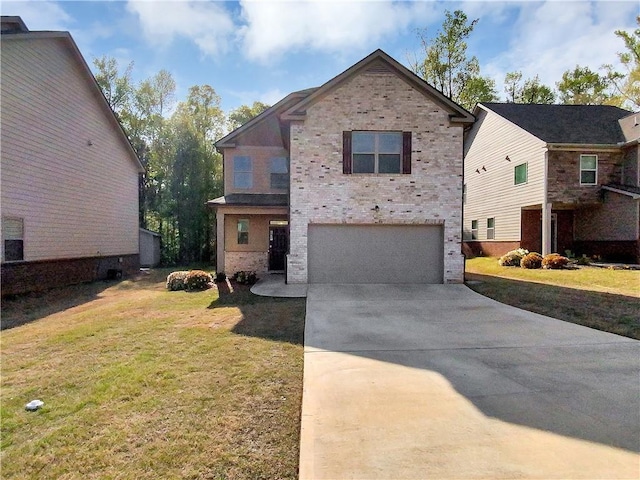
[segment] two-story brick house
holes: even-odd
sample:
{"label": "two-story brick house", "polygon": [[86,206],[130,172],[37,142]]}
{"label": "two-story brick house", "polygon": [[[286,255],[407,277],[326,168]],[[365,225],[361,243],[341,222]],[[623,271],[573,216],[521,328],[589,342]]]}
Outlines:
{"label": "two-story brick house", "polygon": [[465,246],[469,253],[500,255],[511,249],[521,247],[544,253],[571,251],[578,254],[601,255],[612,260],[639,261],[639,213],[638,140],[640,133],[637,115],[617,107],[601,105],[542,105],[486,103],[477,105],[475,113],[477,120],[465,138]]}
{"label": "two-story brick house", "polygon": [[217,270],[231,274],[240,270],[264,271],[285,269],[289,283],[449,283],[463,281],[464,258],[461,252],[462,230],[462,168],[463,129],[472,122],[474,117],[379,49],[378,50],[318,88],[294,93],[216,143],[224,157],[225,195],[208,203],[217,210]]}

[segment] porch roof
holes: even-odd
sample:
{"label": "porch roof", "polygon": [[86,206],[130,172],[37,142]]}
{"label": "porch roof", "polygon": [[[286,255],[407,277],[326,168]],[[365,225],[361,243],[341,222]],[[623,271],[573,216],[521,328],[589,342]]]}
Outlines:
{"label": "porch roof", "polygon": [[640,187],[632,186],[628,185],[614,184],[603,185],[602,189],[625,195],[629,196],[635,199],[640,199]]}
{"label": "porch roof", "polygon": [[209,201],[208,200],[207,205],[212,207],[223,206],[250,206],[273,207],[284,207],[288,206],[288,194],[228,194]]}

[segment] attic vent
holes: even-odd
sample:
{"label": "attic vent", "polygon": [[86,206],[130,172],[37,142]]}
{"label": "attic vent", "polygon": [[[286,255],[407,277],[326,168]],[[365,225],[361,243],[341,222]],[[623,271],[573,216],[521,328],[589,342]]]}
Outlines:
{"label": "attic vent", "polygon": [[371,65],[366,69],[366,73],[369,74],[385,74],[390,73],[390,71],[387,65],[381,62],[376,62]]}

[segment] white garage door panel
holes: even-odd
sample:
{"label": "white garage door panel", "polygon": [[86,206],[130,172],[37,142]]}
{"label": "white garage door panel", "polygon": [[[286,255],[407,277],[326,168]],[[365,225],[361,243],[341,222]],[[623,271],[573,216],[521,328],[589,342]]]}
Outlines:
{"label": "white garage door panel", "polygon": [[438,225],[323,225],[315,224],[308,227],[308,263],[310,283],[443,283],[443,228]]}

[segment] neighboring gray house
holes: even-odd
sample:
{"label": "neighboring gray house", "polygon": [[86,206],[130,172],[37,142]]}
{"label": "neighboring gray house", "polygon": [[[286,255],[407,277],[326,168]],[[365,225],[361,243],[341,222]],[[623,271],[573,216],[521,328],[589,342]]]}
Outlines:
{"label": "neighboring gray house", "polygon": [[[225,196],[208,202],[217,210],[218,270],[231,274],[238,270],[249,269],[264,271],[285,269],[289,283],[454,283],[463,281],[464,258],[461,252],[463,129],[474,121],[472,115],[436,90],[381,50],[377,50],[321,87],[292,94],[216,143],[224,156]],[[270,262],[279,256],[279,264]]]}
{"label": "neighboring gray house", "polygon": [[640,136],[639,115],[613,106],[597,105],[554,105],[483,103],[475,107],[476,122],[465,138],[465,199],[464,214],[465,248],[467,253],[498,256],[509,250],[520,247],[543,253],[571,251],[578,254],[599,255],[612,260],[638,261],[640,254],[640,220],[639,214],[640,192],[638,140]]}
{"label": "neighboring gray house", "polygon": [[135,270],[139,267],[138,210],[138,180],[143,168],[69,32],[30,32],[20,18],[2,16],[1,81],[2,114],[0,121],[1,137],[2,273],[2,295],[92,280]]}

